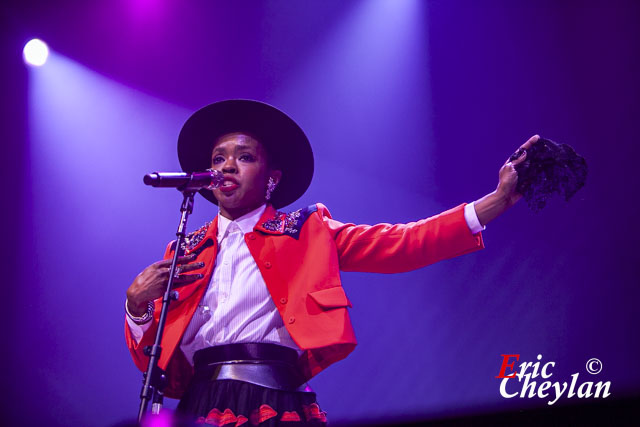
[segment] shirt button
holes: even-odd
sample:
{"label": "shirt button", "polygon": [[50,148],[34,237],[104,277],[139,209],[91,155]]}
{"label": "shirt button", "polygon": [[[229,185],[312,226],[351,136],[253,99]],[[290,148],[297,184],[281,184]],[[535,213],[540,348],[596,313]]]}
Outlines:
{"label": "shirt button", "polygon": [[268,261],[267,260],[264,264],[265,267],[267,268],[271,268],[272,264]]}
{"label": "shirt button", "polygon": [[295,317],[291,316],[290,318],[289,316],[288,323],[291,324],[295,322]]}
{"label": "shirt button", "polygon": [[253,233],[248,233],[248,238],[251,240],[255,240],[256,238],[255,234]]}
{"label": "shirt button", "polygon": [[287,302],[287,298],[283,297],[281,298],[280,299],[280,303],[282,304],[286,304]]}

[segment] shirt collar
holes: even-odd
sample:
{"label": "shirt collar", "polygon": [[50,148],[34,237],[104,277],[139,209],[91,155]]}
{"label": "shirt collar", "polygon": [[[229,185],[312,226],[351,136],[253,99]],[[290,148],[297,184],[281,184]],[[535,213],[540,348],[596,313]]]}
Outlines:
{"label": "shirt collar", "polygon": [[233,223],[245,234],[252,231],[260,219],[266,208],[265,203],[256,209],[240,217],[233,221],[219,214],[218,215],[218,232],[217,230],[218,241],[221,241],[225,237],[229,230],[230,225]]}

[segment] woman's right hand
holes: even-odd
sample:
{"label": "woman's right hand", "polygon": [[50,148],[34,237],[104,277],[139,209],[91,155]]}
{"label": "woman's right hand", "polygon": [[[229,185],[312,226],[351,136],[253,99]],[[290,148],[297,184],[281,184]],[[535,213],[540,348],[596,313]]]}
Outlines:
{"label": "woman's right hand", "polygon": [[[156,299],[162,297],[166,289],[169,278],[169,272],[172,261],[173,260],[169,259],[156,262],[143,270],[134,280],[127,291],[127,303],[129,312],[135,316],[140,316],[146,313],[148,302]],[[186,285],[202,278],[203,274],[182,274],[185,272],[195,270],[204,267],[204,262],[190,262],[195,258],[195,254],[179,257],[177,261],[177,270],[179,273],[174,280],[174,287],[178,287]]]}

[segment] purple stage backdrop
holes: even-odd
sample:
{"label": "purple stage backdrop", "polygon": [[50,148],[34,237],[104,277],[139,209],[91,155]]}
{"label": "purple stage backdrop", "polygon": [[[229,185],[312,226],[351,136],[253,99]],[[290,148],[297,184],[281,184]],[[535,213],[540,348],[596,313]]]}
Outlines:
{"label": "purple stage backdrop", "polygon": [[[139,271],[160,258],[178,223],[179,192],[144,187],[141,176],[155,170],[179,170],[175,144],[183,121],[200,106],[227,98],[253,98],[277,105],[296,119],[311,139],[317,168],[310,190],[289,210],[322,201],[337,220],[356,223],[409,222],[480,197],[496,188],[498,168],[518,146],[535,133],[572,146],[589,161],[588,183],[568,204],[556,197],[542,212],[532,213],[523,201],[485,229],[485,250],[413,272],[395,275],[343,274],[344,287],[354,306],[350,311],[359,342],[355,352],[311,381],[323,409],[334,424],[481,414],[547,405],[555,396],[526,398],[501,396],[499,373],[505,355],[520,355],[517,362],[548,362],[548,381],[586,383],[609,382],[610,399],[634,398],[640,394],[638,322],[640,239],[638,175],[640,105],[640,8],[635,1],[421,1],[417,0],[303,1],[232,1],[121,0],[113,1],[3,2],[2,8],[3,128],[3,227],[9,238],[3,246],[5,334],[2,415],[12,425],[109,426],[136,417],[141,378],[130,357],[123,338],[125,290]],[[22,61],[22,46],[34,36],[47,42],[52,52],[43,67],[27,67]],[[216,208],[198,196],[189,229],[196,228],[216,215]],[[568,397],[568,391],[553,405],[597,403],[603,398]],[[511,379],[505,393],[515,394],[523,385]],[[588,373],[592,357],[600,360],[600,373]]]}

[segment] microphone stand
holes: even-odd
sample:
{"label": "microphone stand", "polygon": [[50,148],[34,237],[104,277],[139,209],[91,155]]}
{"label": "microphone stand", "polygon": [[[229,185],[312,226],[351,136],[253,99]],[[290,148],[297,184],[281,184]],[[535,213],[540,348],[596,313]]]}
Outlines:
{"label": "microphone stand", "polygon": [[192,213],[195,193],[195,189],[183,190],[179,189],[183,194],[183,201],[180,209],[181,213],[180,222],[176,233],[177,239],[166,290],[163,296],[160,316],[154,344],[144,348],[144,354],[149,356],[149,360],[147,369],[143,376],[143,386],[140,395],[140,404],[138,416],[138,423],[140,423],[144,415],[147,411],[149,401],[152,401],[152,414],[159,414],[163,404],[163,391],[167,384],[166,372],[158,367],[158,363],[162,350],[161,343],[162,339],[170,302],[178,299],[178,292],[173,290],[173,286],[179,253],[182,245],[185,239],[185,233],[188,216]]}

